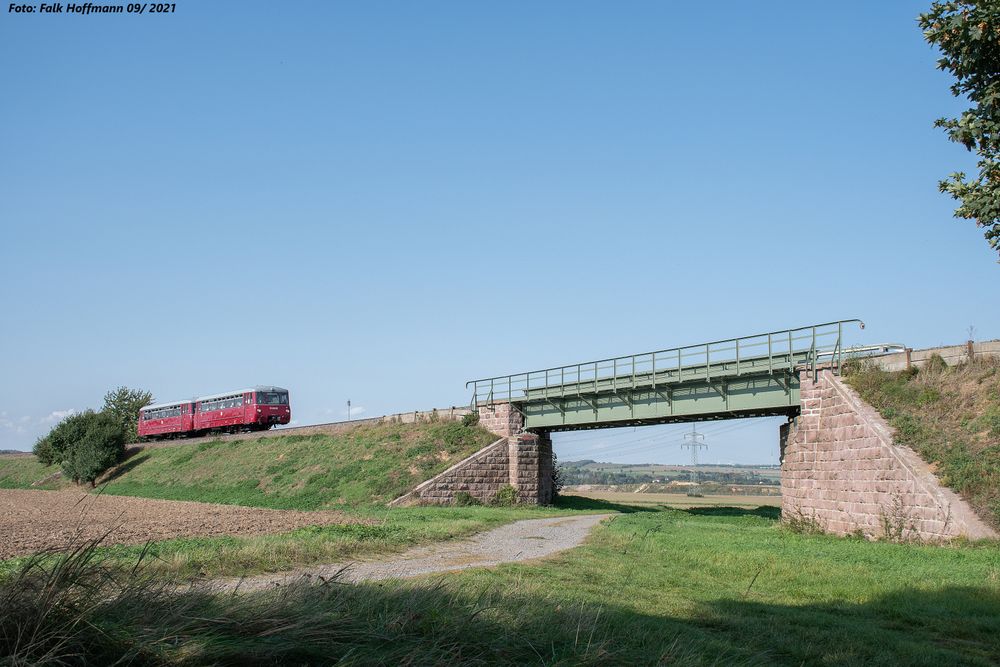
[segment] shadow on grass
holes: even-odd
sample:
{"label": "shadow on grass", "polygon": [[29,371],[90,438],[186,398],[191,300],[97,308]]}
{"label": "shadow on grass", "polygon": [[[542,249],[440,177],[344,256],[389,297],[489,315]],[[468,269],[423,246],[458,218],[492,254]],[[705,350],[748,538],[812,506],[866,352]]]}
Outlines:
{"label": "shadow on grass", "polygon": [[655,507],[636,505],[629,505],[602,500],[583,496],[565,495],[559,495],[554,503],[554,507],[561,508],[579,510],[600,510],[604,511],[625,513],[644,512],[655,512],[660,510]]}
{"label": "shadow on grass", "polygon": [[780,520],[781,515],[781,511],[780,507],[768,506],[762,506],[752,509],[743,507],[727,506],[715,506],[713,507],[693,507],[680,510],[692,515],[700,516],[731,517],[754,516],[774,520]]}
{"label": "shadow on grass", "polygon": [[124,461],[113,469],[99,481],[99,485],[104,485],[119,478],[137,467],[149,459],[151,455],[148,453],[141,453],[141,450],[137,450]]}
{"label": "shadow on grass", "polygon": [[[36,571],[0,587],[0,663],[31,664],[38,658],[69,658],[66,664],[98,664],[119,661],[132,664],[329,664],[340,661],[356,664],[638,664],[837,664],[894,665],[993,664],[1000,655],[1000,595],[990,588],[954,587],[930,591],[904,588],[860,603],[837,601],[805,605],[759,602],[749,588],[744,597],[705,600],[663,609],[659,614],[638,612],[628,594],[612,590],[581,596],[580,582],[561,574],[529,592],[508,578],[471,579],[443,577],[404,584],[390,582],[347,584],[333,580],[307,581],[253,593],[219,595],[199,586],[182,590],[125,572],[113,581],[80,558],[77,565],[54,570],[48,579]],[[18,644],[20,637],[31,637],[34,644]]]}

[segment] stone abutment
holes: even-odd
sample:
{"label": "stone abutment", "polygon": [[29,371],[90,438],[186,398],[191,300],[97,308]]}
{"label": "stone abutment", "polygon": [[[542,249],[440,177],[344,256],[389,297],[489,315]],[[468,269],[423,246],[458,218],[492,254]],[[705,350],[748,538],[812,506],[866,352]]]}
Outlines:
{"label": "stone abutment", "polygon": [[872,538],[905,539],[940,541],[962,536],[972,539],[997,537],[997,533],[973,512],[970,506],[955,493],[940,484],[929,466],[911,449],[894,442],[892,429],[877,412],[829,370],[821,370],[815,382],[812,373],[805,371],[800,374],[801,413],[794,423],[783,425],[780,430],[782,511],[783,520],[812,522],[822,530],[841,535],[859,533]]}
{"label": "stone abutment", "polygon": [[457,493],[465,493],[481,502],[488,503],[495,499],[500,490],[509,485],[516,489],[519,502],[527,504],[550,504],[553,498],[552,478],[553,468],[552,438],[545,432],[536,433],[524,432],[523,415],[508,402],[479,407],[480,424],[497,435],[498,439],[491,444],[431,479],[417,486],[410,493],[395,500],[392,505],[415,503],[446,504],[454,502]]}

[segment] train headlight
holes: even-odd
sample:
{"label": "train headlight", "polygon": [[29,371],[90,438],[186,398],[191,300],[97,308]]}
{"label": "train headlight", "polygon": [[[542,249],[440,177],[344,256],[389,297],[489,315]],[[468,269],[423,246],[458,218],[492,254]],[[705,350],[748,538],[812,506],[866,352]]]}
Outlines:
{"label": "train headlight", "polygon": [[257,410],[256,410],[258,414],[262,412],[261,408],[257,408]]}

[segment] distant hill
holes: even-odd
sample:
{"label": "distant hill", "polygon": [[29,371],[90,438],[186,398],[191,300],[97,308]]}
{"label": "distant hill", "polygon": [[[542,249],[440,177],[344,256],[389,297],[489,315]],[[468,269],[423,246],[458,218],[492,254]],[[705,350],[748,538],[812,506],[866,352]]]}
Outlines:
{"label": "distant hill", "polygon": [[[145,448],[124,462],[103,486],[106,494],[293,509],[313,509],[384,504],[496,439],[495,435],[480,427],[464,427],[461,422],[443,421],[412,424],[386,424],[364,425],[338,434],[294,435],[243,440],[214,441]],[[72,484],[60,479],[57,466],[43,466],[32,456],[0,459],[0,488],[59,488]]]}
{"label": "distant hill", "polygon": [[[559,462],[563,483],[569,485],[591,484],[604,485],[617,485],[663,483],[690,479],[692,466],[657,464],[628,464],[601,462],[584,460],[563,462]],[[769,465],[721,465],[699,464],[696,469],[700,480],[728,484],[751,485],[777,485],[780,481],[780,468],[779,464]]]}

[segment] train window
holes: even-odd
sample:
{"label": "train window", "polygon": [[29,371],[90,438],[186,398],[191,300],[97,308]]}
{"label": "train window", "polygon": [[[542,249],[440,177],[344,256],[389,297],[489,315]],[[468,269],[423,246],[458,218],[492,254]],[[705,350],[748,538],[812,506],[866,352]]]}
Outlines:
{"label": "train window", "polygon": [[258,392],[258,404],[265,405],[288,405],[288,394],[284,392]]}

